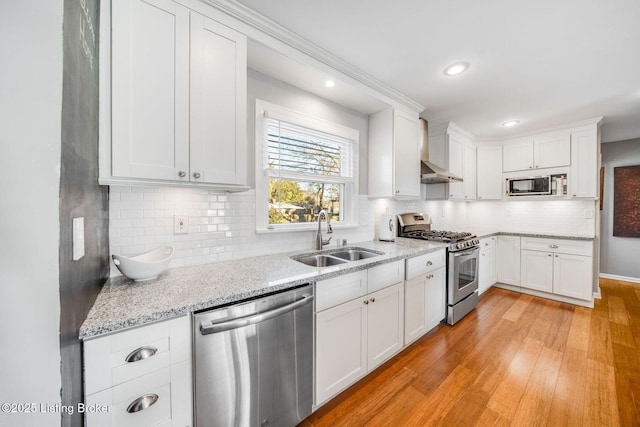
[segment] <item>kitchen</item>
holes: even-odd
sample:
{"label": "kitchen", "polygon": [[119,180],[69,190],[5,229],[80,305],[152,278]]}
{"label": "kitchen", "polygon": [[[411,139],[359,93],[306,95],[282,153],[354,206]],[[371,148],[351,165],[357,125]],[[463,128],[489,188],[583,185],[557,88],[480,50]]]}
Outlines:
{"label": "kitchen", "polygon": [[[3,336],[6,342],[2,363],[9,388],[2,387],[2,401],[59,403],[61,388],[64,403],[82,400],[77,332],[106,277],[118,272],[106,262],[114,252],[132,255],[148,250],[135,243],[138,230],[181,245],[171,268],[295,250],[312,250],[314,231],[272,234],[256,233],[255,190],[231,194],[215,192],[206,194],[166,187],[112,186],[107,196],[107,187],[92,185],[90,176],[97,176],[97,68],[92,69],[93,84],[81,87],[93,93],[89,111],[66,110],[68,90],[73,90],[75,79],[63,80],[63,66],[67,68],[67,50],[59,43],[63,20],[62,1],[23,9],[10,3],[4,19],[17,16],[4,26],[3,51],[16,60],[3,85],[29,78],[29,86],[12,84],[3,103],[2,170],[7,175],[2,185],[4,203],[2,236],[7,244],[3,253]],[[600,216],[595,200],[493,201],[462,202],[445,200],[370,198],[372,172],[369,167],[367,115],[325,100],[272,77],[265,72],[248,72],[247,135],[255,135],[255,120],[251,119],[256,98],[291,108],[304,105],[308,113],[360,131],[357,221],[363,226],[347,230],[334,227],[333,243],[341,238],[351,242],[372,241],[377,235],[378,218],[384,213],[427,212],[437,228],[463,231],[469,226],[506,232],[534,233],[542,231],[552,235],[601,235],[601,248],[618,255],[612,259],[601,257],[600,272],[628,279],[640,276],[633,268],[632,255],[637,248],[637,239],[612,238],[607,218],[613,208],[613,166],[637,164],[637,133],[616,133],[615,121],[607,131],[607,113],[601,112],[556,122],[559,126],[604,114],[603,141],[616,142],[602,145],[605,173],[605,208]],[[187,244],[194,235],[207,232],[199,230],[177,238],[163,220],[172,220],[173,214],[193,210],[214,210],[216,215],[190,215],[193,220],[207,219],[207,226],[217,227],[207,247]],[[70,256],[71,218],[84,215],[87,238],[85,265],[75,268]],[[75,127],[61,130],[61,118],[74,124],[77,114],[94,128],[84,130],[96,147],[72,146]],[[161,216],[158,225],[129,226],[149,202],[159,204],[148,209]],[[52,412],[34,417],[8,418],[12,424],[56,423],[61,414]],[[247,144],[247,183],[255,182],[253,144]],[[632,120],[638,116],[637,95],[623,107]],[[30,173],[23,174],[24,167],[11,159],[29,156]],[[18,35],[28,44],[20,49],[7,43]],[[373,108],[382,105],[369,94],[362,103]],[[64,2],[65,27],[68,7],[75,14],[72,2]],[[77,2],[92,5],[94,24],[97,20],[97,6],[89,2]],[[79,68],[86,64],[72,57],[69,61]],[[45,360],[23,355],[46,354]],[[607,163],[608,150],[617,156]],[[299,69],[303,74],[309,71],[308,63]],[[451,121],[445,112],[439,121]],[[61,163],[63,180],[55,166]],[[434,123],[439,113],[437,107],[432,115]],[[20,185],[9,178],[21,176]],[[78,53],[87,52],[83,43]],[[31,117],[39,117],[35,127]],[[79,184],[77,176],[88,182]],[[450,87],[453,80],[441,83]],[[252,60],[259,61],[259,51]]]}

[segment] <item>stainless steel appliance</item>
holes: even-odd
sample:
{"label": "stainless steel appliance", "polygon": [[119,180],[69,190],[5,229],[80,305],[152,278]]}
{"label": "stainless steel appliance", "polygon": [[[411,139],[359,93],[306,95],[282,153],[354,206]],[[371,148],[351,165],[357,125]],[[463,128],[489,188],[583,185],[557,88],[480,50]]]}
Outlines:
{"label": "stainless steel appliance", "polygon": [[545,176],[541,176],[521,178],[506,178],[506,194],[509,196],[549,195],[552,194],[551,178],[550,174]]}
{"label": "stainless steel appliance", "polygon": [[194,351],[195,425],[199,427],[208,426],[253,426],[294,426],[310,415],[312,410],[313,348],[312,307],[313,293],[310,284],[296,289],[240,304],[194,314]]}
{"label": "stainless steel appliance", "polygon": [[421,150],[420,154],[421,164],[421,182],[427,184],[433,184],[453,182],[462,182],[463,179],[431,162],[429,155],[428,132],[428,123],[425,119],[421,118],[419,120],[419,138]]}
{"label": "stainless steel appliance", "polygon": [[447,244],[447,323],[453,325],[477,306],[478,298],[479,245],[479,241],[473,233],[431,230],[431,220],[429,216],[421,213],[406,213],[398,215],[399,229],[399,236],[403,237],[443,242]]}

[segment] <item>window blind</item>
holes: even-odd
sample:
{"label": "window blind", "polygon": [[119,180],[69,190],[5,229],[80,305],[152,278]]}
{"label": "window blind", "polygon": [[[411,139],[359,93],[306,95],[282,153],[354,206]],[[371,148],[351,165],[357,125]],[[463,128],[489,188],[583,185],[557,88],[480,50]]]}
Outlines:
{"label": "window blind", "polygon": [[277,174],[291,173],[308,175],[316,178],[320,176],[354,178],[353,154],[353,143],[350,139],[272,118],[265,118],[266,126],[265,155],[266,169]]}

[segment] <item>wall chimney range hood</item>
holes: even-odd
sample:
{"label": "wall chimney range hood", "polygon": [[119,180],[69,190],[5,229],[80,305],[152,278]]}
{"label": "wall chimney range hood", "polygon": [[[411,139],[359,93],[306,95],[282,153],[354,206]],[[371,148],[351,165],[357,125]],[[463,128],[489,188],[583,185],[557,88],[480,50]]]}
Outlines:
{"label": "wall chimney range hood", "polygon": [[462,182],[463,179],[430,162],[429,159],[428,136],[428,122],[420,117],[419,121],[420,129],[419,128],[421,150],[420,154],[421,166],[421,183],[430,184],[434,184],[454,182]]}

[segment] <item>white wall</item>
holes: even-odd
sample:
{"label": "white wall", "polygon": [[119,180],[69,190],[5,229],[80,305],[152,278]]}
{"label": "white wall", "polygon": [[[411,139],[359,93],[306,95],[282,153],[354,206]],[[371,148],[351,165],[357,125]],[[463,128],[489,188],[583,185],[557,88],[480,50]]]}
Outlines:
{"label": "white wall", "polygon": [[[59,336],[60,321],[59,268],[59,192],[61,147],[62,51],[63,0],[3,0],[0,4],[0,55],[3,59],[0,74],[0,210],[0,334],[2,341],[0,356],[0,403],[59,404],[61,382]],[[60,425],[60,413],[8,414],[0,411],[0,425],[23,426]]]}
{"label": "white wall", "polygon": [[602,144],[602,164],[605,169],[603,207],[601,218],[601,252],[600,269],[602,274],[640,281],[640,265],[637,261],[640,250],[640,238],[613,236],[614,188],[614,168],[620,166],[631,166],[640,165],[640,139]]}

